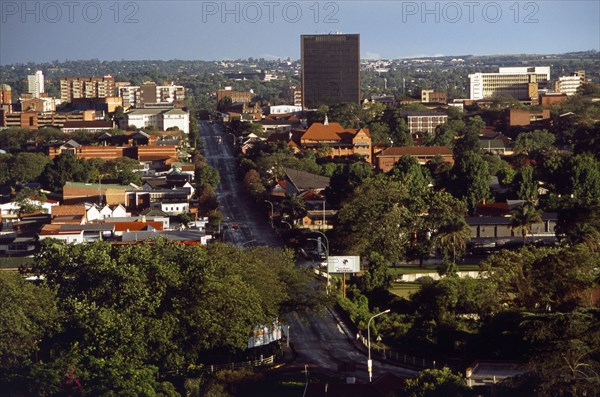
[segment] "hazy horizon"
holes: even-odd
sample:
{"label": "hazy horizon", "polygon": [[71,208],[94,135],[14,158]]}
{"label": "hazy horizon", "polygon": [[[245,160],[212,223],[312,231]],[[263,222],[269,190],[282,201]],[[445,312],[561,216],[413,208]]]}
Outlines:
{"label": "hazy horizon", "polygon": [[0,65],[95,59],[106,61],[135,60],[200,60],[207,61],[255,58],[276,59],[299,59],[301,34],[356,33],[361,34],[361,59],[400,59],[424,57],[470,55],[478,56],[532,54],[555,54],[600,50],[600,2],[583,0],[569,1],[360,1],[217,1],[176,0],[110,1],[99,0],[66,2],[18,1],[1,1],[0,6]]}

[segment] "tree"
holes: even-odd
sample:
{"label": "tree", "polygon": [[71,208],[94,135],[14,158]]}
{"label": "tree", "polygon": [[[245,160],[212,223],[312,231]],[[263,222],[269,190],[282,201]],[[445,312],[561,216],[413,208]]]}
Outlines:
{"label": "tree", "polygon": [[218,170],[212,167],[205,163],[203,165],[196,169],[196,179],[198,186],[210,185],[213,190],[217,189],[220,183],[220,175]]}
{"label": "tree", "polygon": [[572,189],[572,194],[579,205],[589,206],[600,203],[600,161],[596,160],[592,155],[586,154],[581,154],[573,157],[569,163],[569,184]]}
{"label": "tree", "polygon": [[34,189],[27,187],[23,187],[17,194],[14,201],[20,205],[20,213],[32,213],[41,210],[43,206],[34,204],[32,200],[46,201],[46,197],[43,193],[36,189]]}
{"label": "tree", "polygon": [[524,166],[519,169],[515,175],[513,179],[513,188],[519,200],[536,200],[538,195],[538,186],[537,181],[533,178],[534,171],[533,167],[529,166]]}
{"label": "tree", "polygon": [[266,192],[266,190],[261,180],[259,173],[255,169],[251,169],[245,174],[243,182],[246,189],[254,198],[259,197]]}
{"label": "tree", "polygon": [[446,256],[451,252],[452,254],[452,262],[456,263],[457,252],[460,253],[464,252],[467,240],[471,237],[471,229],[462,216],[457,216],[445,220],[445,221],[435,233],[435,239],[444,252]]}
{"label": "tree", "polygon": [[133,159],[126,157],[122,157],[111,161],[107,161],[104,167],[107,170],[114,171],[114,173],[111,172],[109,175],[113,176],[120,184],[127,185],[132,183],[138,185],[142,185],[142,179],[140,173],[138,171],[141,167],[140,163]]}
{"label": "tree", "polygon": [[583,246],[555,248],[551,249],[528,246],[515,251],[504,250],[497,254],[488,258],[482,265],[482,269],[490,273],[490,277],[498,286],[498,292],[504,304],[520,309],[522,308],[534,311],[571,310],[576,307],[589,305],[590,300],[588,291],[596,285],[593,269],[598,260],[598,253],[593,253]]}
{"label": "tree", "polygon": [[558,219],[556,227],[556,233],[558,240],[565,241],[570,245],[584,244],[590,249],[594,251],[600,250],[600,205],[586,207],[585,206],[574,205],[561,208],[558,213]]}
{"label": "tree", "polygon": [[407,380],[404,389],[406,397],[445,397],[449,396],[458,397],[469,397],[474,395],[473,390],[467,386],[466,381],[461,375],[454,374],[449,368],[445,367],[441,370],[433,369],[427,369],[419,373],[416,378]]}
{"label": "tree", "polygon": [[396,179],[406,186],[411,196],[416,197],[421,197],[429,190],[430,180],[427,170],[419,164],[417,160],[412,156],[404,155],[393,166],[389,173],[391,177]]}
{"label": "tree", "polygon": [[450,192],[456,197],[462,199],[468,207],[469,211],[473,211],[476,205],[489,196],[490,189],[489,185],[491,178],[489,171],[487,162],[477,153],[469,151],[456,160],[451,173],[452,184],[449,187]]}
{"label": "tree", "polygon": [[361,185],[340,209],[338,213],[338,224],[336,228],[336,240],[349,253],[367,256],[372,252],[377,252],[390,262],[395,263],[405,257],[410,237],[414,228],[415,214],[420,213],[417,202],[412,202],[409,197],[405,188],[401,183],[381,177],[376,177],[367,180]]}
{"label": "tree", "polygon": [[518,135],[515,141],[514,147],[514,151],[518,153],[526,153],[531,154],[537,152],[550,150],[552,148],[555,141],[555,135],[545,130],[535,130],[531,132],[523,132]]}
{"label": "tree", "polygon": [[32,153],[22,152],[16,154],[12,159],[10,166],[10,171],[13,183],[22,183],[35,182],[40,177],[46,166],[50,161],[49,157],[41,153]]}
{"label": "tree", "polygon": [[523,247],[525,244],[527,234],[531,234],[531,226],[542,221],[541,214],[540,212],[533,203],[528,201],[522,204],[511,211],[511,222],[509,228],[513,231],[520,229],[523,240]]}
{"label": "tree", "polygon": [[281,211],[282,215],[289,217],[292,221],[294,223],[305,216],[307,212],[306,205],[304,201],[300,196],[296,195],[286,195],[286,197],[281,203]]}
{"label": "tree", "polygon": [[55,294],[49,288],[36,286],[24,280],[21,275],[9,272],[0,272],[0,320],[0,378],[0,384],[6,382],[9,373],[30,364],[34,355],[40,348],[40,342],[58,329],[59,314]]}
{"label": "tree", "polygon": [[365,273],[362,279],[362,283],[361,283],[363,292],[371,292],[377,289],[385,290],[389,289],[393,280],[393,277],[389,271],[389,264],[383,256],[376,252],[372,252],[368,258],[368,269]]}
{"label": "tree", "polygon": [[597,308],[592,310],[578,311],[570,313],[561,313],[534,315],[527,316],[522,324],[526,336],[533,344],[533,351],[529,358],[528,365],[536,386],[536,395],[541,397],[596,396],[600,387],[600,360],[598,356],[598,347],[600,343],[600,312]]}

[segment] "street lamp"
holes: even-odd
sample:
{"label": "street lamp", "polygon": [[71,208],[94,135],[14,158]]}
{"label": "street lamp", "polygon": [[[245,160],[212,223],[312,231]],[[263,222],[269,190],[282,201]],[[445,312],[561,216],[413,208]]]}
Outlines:
{"label": "street lamp", "polygon": [[[311,230],[315,233],[317,233],[324,237],[326,242],[326,247],[325,245],[326,253],[326,257],[327,265],[328,267],[328,260],[330,249],[329,241],[328,240],[327,236],[323,232],[316,230]],[[327,273],[326,271],[327,279],[327,294],[329,290],[330,281],[329,274],[329,269],[327,268]]]}
{"label": "street lamp", "polygon": [[373,319],[377,317],[390,312],[390,309],[388,309],[384,311],[372,316],[368,321],[367,329],[368,337],[368,360],[367,364],[369,376],[369,382],[373,381],[372,380],[372,366],[371,353],[370,346],[371,348],[370,339],[370,324]]}
{"label": "street lamp", "polygon": [[284,220],[280,220],[281,223],[283,223],[287,224],[290,228],[290,230],[293,229],[293,226],[288,222]]}
{"label": "street lamp", "polygon": [[[315,241],[319,243],[319,249],[320,249],[322,245],[325,250],[325,261],[328,267],[328,263],[329,253],[328,245],[326,246],[320,239],[312,238],[308,238],[307,240]],[[327,270],[326,275],[327,282],[326,287],[326,292],[328,295],[329,289],[329,273]]]}

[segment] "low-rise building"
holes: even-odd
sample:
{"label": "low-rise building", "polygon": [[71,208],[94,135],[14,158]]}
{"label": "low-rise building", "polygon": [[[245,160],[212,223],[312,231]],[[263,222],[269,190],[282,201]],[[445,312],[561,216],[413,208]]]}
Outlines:
{"label": "low-rise building", "polygon": [[315,150],[324,147],[330,150],[330,155],[334,157],[360,156],[370,164],[372,161],[372,146],[369,130],[365,128],[355,129],[346,129],[336,122],[328,123],[327,116],[324,123],[315,122],[298,138],[300,139],[299,146],[305,150]]}
{"label": "low-rise building", "polygon": [[146,108],[142,109],[135,109],[125,113],[124,124],[120,127],[125,128],[133,125],[137,129],[142,129],[150,127],[153,127],[158,130],[164,130],[175,127],[187,134],[189,133],[189,113],[179,109],[170,109],[158,108],[154,109],[150,108]]}
{"label": "low-rise building", "polygon": [[448,122],[448,115],[442,112],[431,110],[425,111],[408,111],[400,113],[401,117],[405,118],[410,132],[411,134],[424,133],[433,134],[438,126]]}
{"label": "low-rise building", "polygon": [[388,172],[393,168],[394,164],[398,162],[402,156],[409,156],[413,157],[421,164],[425,164],[438,156],[443,160],[450,163],[454,163],[452,148],[444,146],[420,146],[418,147],[391,147],[385,149],[375,156],[375,163],[377,170],[384,173]]}

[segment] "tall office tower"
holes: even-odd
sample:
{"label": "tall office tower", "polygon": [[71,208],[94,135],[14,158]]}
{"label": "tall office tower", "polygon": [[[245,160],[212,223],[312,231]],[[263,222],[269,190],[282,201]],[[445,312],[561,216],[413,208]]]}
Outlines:
{"label": "tall office tower", "polygon": [[301,35],[302,86],[302,105],[304,109],[315,109],[322,105],[329,105],[342,102],[359,103],[360,99],[360,34],[332,34],[328,35]]}
{"label": "tall office tower", "polygon": [[34,98],[39,98],[41,93],[44,93],[44,77],[42,71],[37,70],[33,75],[27,75],[28,83],[28,92],[33,95]]}

